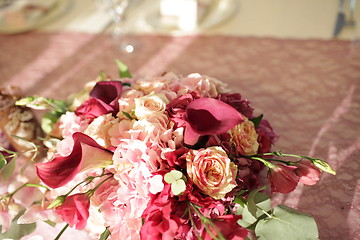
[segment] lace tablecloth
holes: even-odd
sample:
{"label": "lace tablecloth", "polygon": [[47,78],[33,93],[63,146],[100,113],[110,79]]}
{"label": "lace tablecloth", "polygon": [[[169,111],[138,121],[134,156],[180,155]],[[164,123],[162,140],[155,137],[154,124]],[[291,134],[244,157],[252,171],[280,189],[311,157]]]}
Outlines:
{"label": "lace tablecloth", "polygon": [[114,59],[120,59],[129,65],[131,72],[136,76],[152,76],[169,70],[183,75],[194,72],[210,75],[228,83],[229,87],[251,101],[253,106],[267,118],[281,137],[274,148],[289,152],[314,156],[327,160],[337,171],[336,177],[325,173],[319,183],[312,187],[300,186],[297,191],[285,197],[281,195],[274,196],[274,202],[282,202],[314,215],[318,225],[321,239],[360,239],[360,56],[360,42],[332,40],[297,40],[265,38],[212,36],[207,37],[201,36],[168,37],[160,36],[137,36],[133,39],[138,46],[134,54],[126,54],[118,50],[111,37],[76,33],[30,33],[21,35],[7,36],[0,36],[0,85],[19,85],[27,95],[35,94],[59,98],[65,98],[68,94],[81,89],[84,83],[95,78],[100,69],[113,76],[117,75]]}

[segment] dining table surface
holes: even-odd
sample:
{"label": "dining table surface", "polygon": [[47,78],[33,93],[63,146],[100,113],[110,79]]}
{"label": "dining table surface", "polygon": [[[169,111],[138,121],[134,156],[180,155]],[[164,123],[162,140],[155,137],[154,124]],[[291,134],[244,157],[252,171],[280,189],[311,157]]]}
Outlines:
{"label": "dining table surface", "polygon": [[[360,9],[359,3],[356,9],[357,26],[344,29],[336,38],[333,34],[338,8],[338,1],[332,0],[305,1],[289,0],[245,0],[227,1],[233,9],[217,14],[224,19],[216,19],[208,26],[188,32],[159,31],[154,26],[141,29],[136,21],[150,22],[147,10],[138,6],[149,0],[137,1],[128,20],[123,19],[128,29],[133,29],[125,37],[134,44],[134,52],[125,52],[119,46],[120,40],[112,35],[116,22],[99,6],[99,2],[87,0],[76,0],[63,3],[63,12],[48,21],[26,31],[17,33],[0,33],[0,86],[19,86],[25,96],[36,95],[60,99],[64,99],[83,88],[86,82],[94,80],[101,70],[116,79],[117,73],[116,58],[126,63],[135,78],[149,77],[171,72],[184,76],[195,72],[214,77],[226,83],[231,91],[249,100],[258,115],[262,112],[280,137],[272,149],[324,159],[336,170],[337,175],[323,174],[315,186],[300,186],[290,194],[272,194],[272,203],[283,203],[312,215],[318,224],[320,239],[360,239]],[[57,233],[49,233],[49,240]],[[65,236],[70,236],[73,232],[69,230]],[[42,230],[37,229],[33,236]]]}

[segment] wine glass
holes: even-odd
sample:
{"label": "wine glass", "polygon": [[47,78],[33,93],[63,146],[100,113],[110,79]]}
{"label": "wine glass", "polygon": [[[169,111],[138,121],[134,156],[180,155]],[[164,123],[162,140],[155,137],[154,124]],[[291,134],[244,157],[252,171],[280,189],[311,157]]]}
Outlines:
{"label": "wine glass", "polygon": [[119,45],[120,50],[124,51],[126,53],[130,53],[134,52],[135,48],[135,44],[131,40],[129,37],[129,32],[128,27],[125,23],[125,15],[126,10],[129,6],[130,0],[96,0],[96,2],[99,7],[110,15],[115,24],[113,32],[113,36],[115,40]]}

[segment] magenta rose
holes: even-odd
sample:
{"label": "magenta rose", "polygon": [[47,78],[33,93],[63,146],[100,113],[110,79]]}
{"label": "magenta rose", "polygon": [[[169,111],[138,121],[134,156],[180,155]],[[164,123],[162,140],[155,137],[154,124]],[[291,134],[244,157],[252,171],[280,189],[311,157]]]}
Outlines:
{"label": "magenta rose", "polygon": [[101,81],[96,84],[90,93],[91,98],[78,107],[74,112],[79,116],[83,116],[90,119],[95,118],[101,115],[109,113],[116,114],[119,110],[119,105],[118,101],[121,95],[122,91],[122,82],[118,81]]}
{"label": "magenta rose", "polygon": [[63,204],[55,209],[55,212],[61,216],[63,221],[69,224],[70,228],[74,226],[79,230],[83,229],[86,226],[89,215],[90,200],[88,195],[83,193],[78,193],[80,194],[76,194],[68,196],[67,196]]}
{"label": "magenta rose", "polygon": [[294,170],[298,167],[295,166],[277,165],[272,164],[274,165],[270,168],[267,177],[271,184],[271,192],[274,193],[274,192],[287,193],[292,192],[296,187],[299,181],[299,177],[295,174]]}
{"label": "magenta rose", "polygon": [[36,164],[37,173],[40,179],[48,186],[52,188],[57,188],[62,186],[74,178],[77,173],[83,170],[89,169],[95,167],[105,166],[112,163],[112,153],[104,148],[97,144],[97,142],[90,137],[80,132],[73,133],[74,144],[71,153],[67,156],[59,156],[55,157],[52,161],[44,163],[40,163]]}

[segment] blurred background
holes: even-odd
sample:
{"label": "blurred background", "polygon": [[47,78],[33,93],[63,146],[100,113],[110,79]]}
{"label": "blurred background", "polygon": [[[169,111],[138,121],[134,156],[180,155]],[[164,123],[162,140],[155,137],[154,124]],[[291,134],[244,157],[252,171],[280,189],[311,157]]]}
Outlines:
{"label": "blurred background", "polygon": [[[264,0],[70,0],[0,0],[0,33],[16,33],[29,30],[48,31],[57,31],[61,30],[97,33],[103,31],[116,22],[114,14],[126,16],[123,24],[133,32],[140,33],[185,34],[184,33],[220,34],[240,36],[265,36],[287,38],[311,38],[330,39],[334,37],[341,39],[355,39],[360,37],[360,4],[356,4],[356,0],[274,0],[270,1]],[[335,28],[339,29],[334,36]]]}

